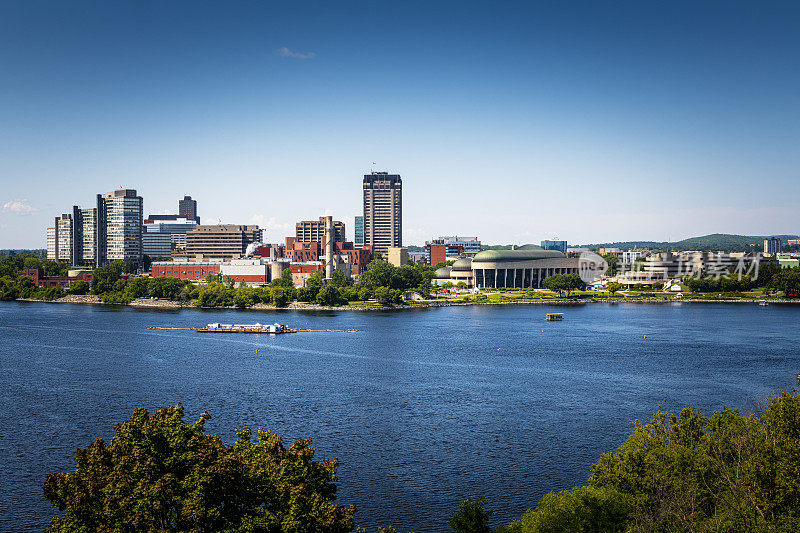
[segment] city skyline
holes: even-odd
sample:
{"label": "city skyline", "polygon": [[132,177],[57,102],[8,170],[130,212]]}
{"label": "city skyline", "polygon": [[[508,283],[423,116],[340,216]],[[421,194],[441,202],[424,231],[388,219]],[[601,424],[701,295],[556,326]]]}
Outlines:
{"label": "city skyline", "polygon": [[113,3],[33,5],[8,3],[0,6],[1,56],[6,76],[0,108],[6,126],[0,136],[0,248],[45,248],[45,228],[68,206],[118,186],[137,190],[144,199],[145,214],[173,212],[175,200],[189,194],[199,202],[205,223],[259,224],[273,243],[292,233],[296,221],[330,214],[350,227],[361,210],[361,176],[375,169],[400,174],[404,182],[403,244],[420,245],[439,234],[477,235],[485,244],[534,243],[557,237],[576,244],[625,240],[672,240],[718,232],[753,235],[796,234],[800,226],[797,97],[800,81],[794,62],[800,45],[794,29],[800,7],[793,3],[644,6],[639,4],[550,6],[457,4],[373,6],[207,4],[133,5]]}

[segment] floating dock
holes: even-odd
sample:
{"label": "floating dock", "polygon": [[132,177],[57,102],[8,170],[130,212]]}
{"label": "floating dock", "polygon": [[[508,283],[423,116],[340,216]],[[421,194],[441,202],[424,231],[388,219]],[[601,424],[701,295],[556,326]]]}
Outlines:
{"label": "floating dock", "polygon": [[201,333],[230,333],[253,334],[282,334],[304,332],[340,332],[353,333],[359,331],[356,329],[340,330],[326,329],[305,329],[291,328],[283,324],[234,324],[211,323],[204,327],[199,328],[187,327],[173,327],[151,326],[146,329],[153,330],[180,330],[195,331]]}

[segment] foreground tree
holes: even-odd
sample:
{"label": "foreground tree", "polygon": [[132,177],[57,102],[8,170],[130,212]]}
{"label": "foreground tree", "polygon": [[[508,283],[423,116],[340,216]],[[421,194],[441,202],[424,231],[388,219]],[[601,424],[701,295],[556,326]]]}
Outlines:
{"label": "foreground tree", "polygon": [[460,504],[458,512],[453,515],[448,522],[449,527],[456,533],[491,533],[492,529],[489,525],[489,521],[493,512],[484,508],[487,500],[485,496],[474,500],[470,498]]}
{"label": "foreground tree", "polygon": [[172,531],[284,532],[348,532],[353,530],[355,506],[335,506],[337,460],[313,461],[314,451],[309,440],[300,440],[285,449],[279,436],[260,430],[255,442],[249,429],[237,431],[238,441],[231,447],[225,446],[219,437],[205,433],[203,427],[210,416],[205,412],[193,426],[183,422],[183,408],[180,403],[173,407],[160,409],[151,417],[146,409],[136,409],[130,419],[115,427],[115,435],[109,445],[97,438],[86,450],[78,450],[76,472],[49,474],[44,489],[45,497],[63,512],[63,517],[54,517],[47,529],[51,532]]}
{"label": "foreground tree", "polygon": [[771,399],[763,412],[746,416],[728,408],[706,417],[694,408],[686,408],[676,415],[657,412],[647,424],[637,423],[631,435],[612,453],[604,453],[593,467],[589,485],[568,491],[546,494],[536,507],[502,530],[512,533],[609,532],[649,533],[654,532],[773,532],[786,533],[800,531],[800,395],[794,390]]}

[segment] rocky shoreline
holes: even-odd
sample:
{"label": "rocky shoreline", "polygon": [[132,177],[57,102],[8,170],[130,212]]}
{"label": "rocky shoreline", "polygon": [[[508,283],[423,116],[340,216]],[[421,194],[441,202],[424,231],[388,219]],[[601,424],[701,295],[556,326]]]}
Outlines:
{"label": "rocky shoreline", "polygon": [[[313,304],[294,302],[284,307],[279,307],[258,303],[249,308],[225,307],[198,307],[188,302],[180,302],[150,298],[139,298],[128,304],[104,303],[95,295],[68,295],[56,300],[17,299],[18,301],[35,302],[101,305],[121,305],[138,308],[171,310],[190,309],[212,309],[269,311],[284,310],[307,311],[393,311],[441,307],[462,306],[544,305],[578,305],[596,303],[666,304],[683,303],[753,304],[760,303],[761,299],[747,299],[743,298],[723,300],[719,299],[684,299],[642,298],[632,299],[616,298],[568,299],[529,301],[485,302],[428,302],[410,305],[382,306],[378,305],[358,306],[342,306],[330,307]],[[800,300],[780,299],[769,299],[769,304],[800,304]]]}

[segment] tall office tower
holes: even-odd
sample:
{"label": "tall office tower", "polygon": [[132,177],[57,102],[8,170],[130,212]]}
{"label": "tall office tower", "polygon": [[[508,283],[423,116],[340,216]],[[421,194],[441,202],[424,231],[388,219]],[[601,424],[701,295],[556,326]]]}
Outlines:
{"label": "tall office tower", "polygon": [[[311,220],[296,222],[296,240],[299,242],[317,242],[322,243],[326,233],[326,219],[329,217],[320,217],[318,221]],[[334,242],[345,242],[345,224],[339,221],[333,221],[334,234]]]}
{"label": "tall office tower", "polygon": [[764,240],[764,248],[763,253],[769,255],[773,255],[781,253],[781,240],[775,237],[771,237]]}
{"label": "tall office tower", "polygon": [[364,244],[364,216],[355,216],[354,227],[355,234],[354,241],[354,246],[357,248],[362,248]]}
{"label": "tall office tower", "polygon": [[97,195],[97,220],[98,234],[96,256],[96,263],[99,267],[108,262],[119,260],[129,260],[140,264],[143,258],[142,249],[143,203],[142,197],[137,195],[136,190],[128,189],[121,189],[109,192],[105,195]]}
{"label": "tall office tower", "polygon": [[199,217],[197,215],[197,202],[190,197],[192,196],[184,196],[184,198],[178,202],[179,206],[179,212],[178,214],[180,218],[185,218],[190,221],[195,221],[196,225],[200,223]]}
{"label": "tall office tower", "polygon": [[372,247],[374,253],[380,253],[386,258],[389,247],[402,247],[402,181],[400,175],[383,172],[375,172],[363,176],[363,183],[364,245]]}

